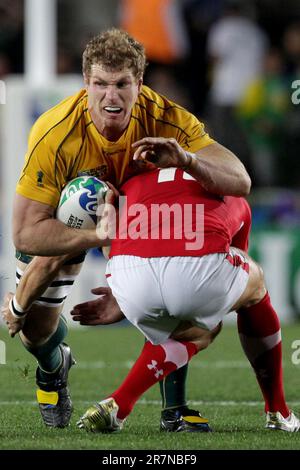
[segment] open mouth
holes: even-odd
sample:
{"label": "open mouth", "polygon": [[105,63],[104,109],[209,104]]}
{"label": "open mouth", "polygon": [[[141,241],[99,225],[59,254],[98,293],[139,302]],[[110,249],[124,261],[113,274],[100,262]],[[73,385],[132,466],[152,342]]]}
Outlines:
{"label": "open mouth", "polygon": [[107,112],[111,114],[120,114],[122,112],[122,108],[121,108],[117,106],[106,106],[105,105],[104,110]]}

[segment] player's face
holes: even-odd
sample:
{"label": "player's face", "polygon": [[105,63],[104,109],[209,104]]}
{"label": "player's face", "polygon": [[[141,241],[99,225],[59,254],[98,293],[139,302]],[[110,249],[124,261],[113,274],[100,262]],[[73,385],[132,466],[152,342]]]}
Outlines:
{"label": "player's face", "polygon": [[94,64],[91,68],[91,72],[89,78],[85,77],[85,82],[88,95],[89,110],[94,123],[100,133],[109,140],[117,140],[122,134],[128,125],[130,120],[132,108],[136,101],[142,85],[142,80],[137,80],[130,69],[124,69],[121,71],[114,71],[103,68],[101,64]]}

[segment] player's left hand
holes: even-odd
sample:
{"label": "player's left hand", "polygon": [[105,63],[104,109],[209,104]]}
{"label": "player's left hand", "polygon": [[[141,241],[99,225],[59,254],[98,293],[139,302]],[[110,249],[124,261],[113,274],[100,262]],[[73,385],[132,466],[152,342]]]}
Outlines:
{"label": "player's left hand", "polygon": [[95,300],[79,304],[74,306],[72,311],[70,312],[74,321],[78,321],[82,325],[106,325],[118,322],[124,319],[125,317],[121,311],[119,306],[109,287],[101,287],[90,290],[94,295],[100,295],[101,297]]}
{"label": "player's left hand", "polygon": [[2,317],[8,328],[8,331],[11,337],[14,337],[18,332],[22,330],[23,327],[25,322],[26,316],[18,318],[14,316],[10,310],[9,305],[10,300],[12,299],[14,295],[12,292],[7,292],[4,297],[3,304],[1,307],[1,311]]}
{"label": "player's left hand", "polygon": [[190,158],[185,151],[174,138],[154,137],[146,137],[132,144],[132,146],[135,150],[133,157],[133,160],[138,161],[147,161],[159,168],[176,167],[184,167],[190,162]]}

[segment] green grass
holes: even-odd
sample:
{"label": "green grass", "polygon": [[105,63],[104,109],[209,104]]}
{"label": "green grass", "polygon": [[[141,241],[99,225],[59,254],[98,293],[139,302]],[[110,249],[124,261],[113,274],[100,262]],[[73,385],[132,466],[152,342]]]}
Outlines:
{"label": "green grass", "polygon": [[[201,410],[202,414],[209,418],[215,432],[207,434],[165,434],[159,432],[160,407],[158,385],[154,387],[146,393],[134,409],[121,433],[102,435],[89,435],[75,427],[76,421],[90,404],[107,396],[120,384],[128,370],[128,363],[137,357],[143,344],[143,339],[137,330],[130,327],[119,328],[115,327],[96,328],[72,330],[69,334],[68,339],[78,363],[70,372],[70,384],[75,408],[70,427],[66,429],[58,430],[46,428],[41,421],[35,400],[35,361],[22,347],[18,339],[10,339],[5,330],[0,330],[0,338],[6,342],[7,365],[0,365],[1,383],[0,414],[0,449],[7,449],[155,449],[159,450],[208,449],[300,449],[300,433],[292,434],[264,430],[265,419],[261,395],[252,371],[248,366],[238,340],[236,328],[226,326],[213,345],[193,359],[190,365],[189,379],[187,387],[189,399],[193,407]],[[300,413],[300,366],[292,364],[291,357],[293,350],[290,346],[295,339],[300,339],[300,324],[295,325],[283,328],[285,385],[287,398],[296,412]]]}

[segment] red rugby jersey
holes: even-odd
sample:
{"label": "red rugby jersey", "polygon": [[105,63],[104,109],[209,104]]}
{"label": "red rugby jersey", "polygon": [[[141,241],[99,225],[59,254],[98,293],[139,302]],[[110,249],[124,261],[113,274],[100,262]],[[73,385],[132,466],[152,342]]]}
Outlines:
{"label": "red rugby jersey", "polygon": [[117,255],[133,255],[143,257],[185,256],[202,256],[210,253],[227,252],[231,244],[247,251],[251,219],[250,209],[245,199],[229,196],[222,197],[209,193],[192,177],[178,168],[167,169],[157,169],[131,178],[122,186],[121,193],[122,197],[119,218],[119,224],[116,237],[112,242],[110,257]]}

